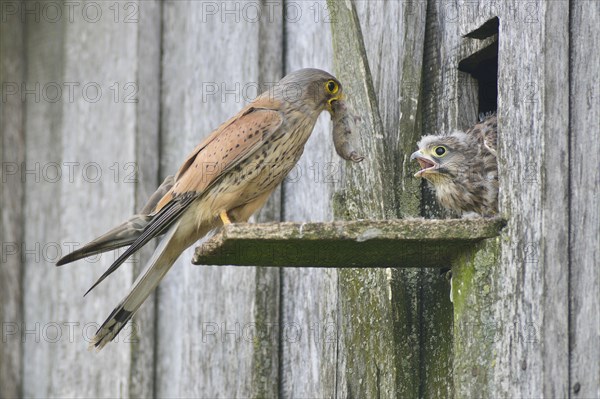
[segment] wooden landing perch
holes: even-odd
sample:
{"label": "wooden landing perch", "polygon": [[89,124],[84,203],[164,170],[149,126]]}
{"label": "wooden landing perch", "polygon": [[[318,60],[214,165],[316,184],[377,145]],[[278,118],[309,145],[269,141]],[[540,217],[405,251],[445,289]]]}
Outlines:
{"label": "wooden landing perch", "polygon": [[368,220],[315,223],[292,223],[234,224],[227,226],[196,249],[192,263],[199,265],[279,266],[288,267],[433,267],[448,266],[453,257],[481,240],[498,236],[505,223],[502,219],[449,219],[443,220],[406,219],[377,221]]}

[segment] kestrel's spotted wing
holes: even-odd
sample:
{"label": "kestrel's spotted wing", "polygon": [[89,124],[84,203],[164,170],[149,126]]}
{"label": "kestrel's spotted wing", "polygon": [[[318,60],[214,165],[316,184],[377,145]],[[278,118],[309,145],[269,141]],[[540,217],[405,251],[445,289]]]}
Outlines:
{"label": "kestrel's spotted wing", "polygon": [[281,126],[283,119],[280,112],[267,108],[260,108],[261,104],[257,103],[242,110],[238,116],[231,119],[213,133],[188,156],[178,171],[173,187],[159,202],[153,212],[157,212],[174,198],[181,195],[199,194],[203,192],[230,170],[244,160],[258,148]]}
{"label": "kestrel's spotted wing", "polygon": [[86,293],[88,293],[113,272],[130,256],[151,240],[162,233],[200,196],[221,177],[259,148],[282,124],[282,118],[279,111],[262,108],[257,108],[257,104],[242,110],[237,116],[231,119],[214,132],[190,154],[177,173],[173,186],[156,205],[151,219],[145,227],[143,231],[131,245],[106,271],[92,286]]}

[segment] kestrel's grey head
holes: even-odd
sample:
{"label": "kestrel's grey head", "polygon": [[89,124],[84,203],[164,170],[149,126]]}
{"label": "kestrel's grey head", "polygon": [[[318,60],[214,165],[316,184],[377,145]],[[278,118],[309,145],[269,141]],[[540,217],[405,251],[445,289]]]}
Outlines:
{"label": "kestrel's grey head", "polygon": [[289,103],[300,105],[308,111],[313,112],[319,112],[327,109],[332,114],[332,103],[343,98],[343,88],[339,81],[333,76],[327,72],[318,69],[306,68],[291,73],[284,77],[274,88],[274,97]]}
{"label": "kestrel's grey head", "polygon": [[490,115],[465,132],[456,131],[448,135],[432,135],[423,137],[418,144],[419,150],[411,154],[411,159],[417,159],[421,169],[414,175],[425,179],[432,184],[436,191],[436,196],[441,205],[448,209],[461,213],[466,212],[475,212],[483,216],[490,216],[497,213],[498,182],[496,150],[497,122],[496,115]]}

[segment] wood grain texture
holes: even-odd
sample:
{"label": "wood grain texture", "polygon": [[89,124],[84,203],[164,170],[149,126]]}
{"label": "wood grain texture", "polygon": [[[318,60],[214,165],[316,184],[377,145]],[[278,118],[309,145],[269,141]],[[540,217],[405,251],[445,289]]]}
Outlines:
{"label": "wood grain texture", "polygon": [[[568,105],[568,92],[560,89],[568,79],[568,18],[568,2],[559,2],[527,4],[514,2],[500,7],[499,90],[498,101],[500,150],[499,155],[501,211],[510,221],[503,238],[497,243],[488,243],[461,263],[455,264],[456,276],[453,280],[455,304],[454,384],[456,397],[486,396],[527,397],[567,397],[568,386],[568,317],[566,297],[568,290],[568,245],[568,115],[563,111]],[[453,34],[451,29],[442,29],[443,51],[463,57],[465,52],[476,50],[475,39],[461,38],[470,29],[476,29],[471,18],[461,14],[466,8],[459,10],[460,27]],[[454,97],[457,86],[451,84],[448,89],[458,107],[451,112],[449,125],[461,127],[473,117],[474,104],[463,104],[470,99]],[[525,60],[522,55],[525,48],[541,48],[544,52],[532,54]],[[496,264],[491,273],[481,273],[482,267]],[[466,342],[478,342],[466,348]]]}
{"label": "wood grain texture", "polygon": [[[379,2],[357,1],[356,6],[381,116],[388,160],[392,167],[386,176],[386,184],[391,181],[395,197],[395,207],[398,218],[422,215],[433,216],[421,212],[421,180],[414,177],[415,164],[409,160],[422,131],[421,99],[427,94],[423,90],[424,56],[427,2]],[[398,350],[413,362],[403,362],[405,368],[400,374],[404,376],[401,383],[407,389],[412,383],[412,392],[407,390],[400,393],[404,396],[451,396],[451,367],[452,307],[448,297],[449,283],[437,269],[425,270],[395,270],[391,284],[396,294],[395,303],[396,325],[402,327],[401,337],[397,339]],[[448,264],[446,260],[436,265]]]}
{"label": "wood grain texture", "polygon": [[[139,211],[163,180],[159,182],[160,150],[160,140],[159,136],[160,120],[161,33],[162,9],[161,2],[156,0],[136,2],[139,15],[137,26],[138,30],[138,37],[136,45],[137,63],[135,72],[138,91],[136,108],[135,145],[136,172],[135,177],[135,210]],[[155,323],[155,295],[153,294],[134,316],[132,324],[145,327],[136,330],[137,338],[132,344],[129,395],[133,397],[141,397],[152,395],[154,391],[155,339],[156,334]],[[134,272],[136,276],[142,271],[156,246],[152,243],[143,247],[136,255],[138,261],[135,263]]]}
{"label": "wood grain texture", "polygon": [[597,133],[600,119],[600,53],[591,49],[600,47],[600,32],[592,21],[600,19],[600,2],[575,2],[571,4],[570,15],[571,36],[570,49],[571,59],[570,94],[570,251],[570,385],[569,389],[572,397],[600,397],[600,313],[600,272],[598,266],[600,255],[600,245],[598,235],[600,227],[600,210],[598,205],[600,201],[600,146]]}
{"label": "wood grain texture", "polygon": [[[280,331],[273,333],[270,326],[277,324],[280,320],[281,280],[281,273],[279,269],[260,268],[256,267],[255,314],[255,322],[258,327],[255,342],[258,349],[254,351],[253,356],[251,397],[274,397],[278,395],[280,383],[280,358],[279,347]],[[283,55],[284,41],[283,2],[273,3],[266,0],[261,0],[260,5],[262,10],[259,31],[259,39],[258,80],[259,84],[266,87],[271,83],[279,81],[284,75],[284,59]],[[281,221],[282,211],[282,189],[280,184],[274,191],[264,207],[257,214],[253,219],[260,222]]]}
{"label": "wood grain texture", "polygon": [[[283,269],[281,283],[282,297],[280,326],[281,330],[281,374],[280,397],[330,397],[335,395],[338,378],[337,362],[339,331],[337,305],[337,271],[324,269]],[[340,160],[334,152],[329,114],[323,113],[318,120],[297,167],[291,172],[283,186],[283,220],[296,222],[311,221],[316,222],[333,220],[331,198],[334,180],[340,178]],[[305,2],[291,2],[285,14],[285,70],[289,72],[306,67],[319,68],[333,73],[331,38],[331,16],[324,1]],[[345,81],[340,79],[342,86],[346,87]]]}
{"label": "wood grain texture", "polygon": [[[25,68],[24,25],[17,16],[13,15],[0,22],[0,82],[3,96],[0,109],[0,161],[2,165],[2,183],[0,187],[0,201],[2,209],[0,216],[0,241],[2,245],[2,257],[0,269],[0,325],[2,340],[0,347],[0,397],[22,397],[22,343],[21,339],[22,317],[22,290],[21,245],[23,238],[23,181],[20,174],[21,164],[24,160],[25,142],[23,121],[24,105],[21,101],[20,86],[24,80]],[[14,2],[12,6],[19,7],[22,3]]]}
{"label": "wood grain texture", "polygon": [[[473,334],[473,326],[487,327],[490,323],[479,320],[485,317],[487,302],[478,301],[480,294],[478,290],[469,291],[473,274],[482,282],[486,273],[493,273],[497,265],[491,260],[484,267],[486,258],[479,254],[491,244],[483,243],[470,253],[455,260],[452,270],[452,287],[448,284],[440,270],[429,270],[421,275],[422,289],[420,314],[430,316],[423,318],[422,347],[423,360],[421,377],[422,393],[426,396],[440,396],[467,397],[486,396],[484,382],[493,371],[489,366],[489,348],[484,340],[479,339],[481,335]],[[427,28],[423,70],[424,77],[422,102],[423,110],[422,118],[423,134],[442,134],[457,129],[465,130],[477,120],[477,81],[469,75],[458,70],[459,62],[490,43],[473,39],[463,39],[459,33],[461,26],[456,22],[463,16],[459,13],[474,5],[450,1],[446,2],[429,2],[427,13]],[[422,212],[426,217],[435,218],[448,217],[449,212],[441,209],[428,185],[423,184]],[[454,305],[449,302],[450,294],[454,299]],[[438,266],[443,267],[451,266],[449,262]],[[473,273],[475,267],[480,273]],[[451,287],[455,292],[449,293]]]}
{"label": "wood grain texture", "polygon": [[[597,132],[600,113],[599,3],[595,1],[388,1],[233,2],[154,1],[90,2],[83,19],[82,4],[76,5],[73,22],[64,2],[29,2],[28,9],[60,6],[64,17],[55,23],[29,14],[25,25],[2,7],[0,26],[0,82],[27,82],[0,106],[0,157],[7,180],[1,185],[3,262],[0,271],[0,323],[8,343],[0,345],[0,397],[583,397],[600,397],[600,342],[598,244],[600,185]],[[501,235],[460,254],[453,262],[453,306],[448,301],[449,282],[435,270],[193,267],[190,248],[123,334],[99,354],[86,352],[86,345],[96,328],[127,290],[152,250],[152,245],[84,299],[80,296],[116,257],[112,254],[58,268],[53,263],[74,245],[81,245],[134,213],[165,175],[174,173],[191,148],[256,94],[288,72],[309,66],[332,71],[341,81],[354,112],[359,115],[360,149],[367,158],[361,165],[347,165],[334,154],[328,114],[321,116],[298,166],[256,219],[262,221],[329,222],[333,219],[447,217],[413,175],[415,167],[408,158],[419,135],[467,128],[477,119],[476,79],[458,69],[459,62],[497,39],[464,37],[497,15],[499,19],[499,142],[501,215],[509,221]],[[15,175],[8,175],[7,163],[22,162]],[[135,91],[138,103],[124,102]],[[52,97],[57,86],[62,90],[57,102]],[[102,18],[91,21],[98,6]],[[92,102],[98,85],[103,94]]]}
{"label": "wood grain texture", "polygon": [[[198,397],[232,397],[275,396],[278,338],[276,333],[277,309],[269,300],[277,297],[277,275],[263,273],[253,268],[203,268],[189,267],[193,249],[184,253],[159,288],[155,395],[165,397],[193,396]],[[188,153],[207,135],[261,92],[256,84],[261,80],[278,78],[276,69],[270,70],[260,63],[261,52],[267,51],[259,42],[262,29],[271,29],[251,19],[250,9],[240,2],[220,2],[170,1],[163,4],[162,112],[161,131],[161,171],[163,176],[173,173]]]}
{"label": "wood grain texture", "polygon": [[[50,23],[43,19],[38,23],[27,23],[27,84],[44,86],[53,83],[63,88],[62,95],[56,103],[42,91],[39,99],[28,97],[26,120],[26,163],[30,169],[39,168],[40,173],[27,176],[25,203],[25,244],[37,251],[25,259],[25,278],[27,282],[24,292],[25,324],[32,332],[24,343],[24,378],[24,396],[91,397],[127,395],[130,387],[131,329],[125,329],[119,340],[100,355],[86,351],[87,344],[99,322],[105,318],[132,281],[131,264],[127,265],[85,299],[81,296],[89,286],[115,258],[112,254],[58,268],[53,263],[72,245],[79,245],[99,235],[132,214],[135,208],[135,184],[127,180],[127,165],[136,163],[135,140],[136,104],[125,102],[125,84],[136,82],[137,56],[137,25],[114,21],[110,16],[94,22],[77,13],[71,22],[63,18],[57,23]],[[109,3],[95,3],[97,15],[112,16]],[[65,82],[73,82],[73,97],[65,87]],[[152,373],[147,368],[139,373]],[[146,395],[152,395],[147,391],[137,392]],[[62,174],[56,179],[56,169]]]}
{"label": "wood grain texture", "polygon": [[[453,397],[455,386],[454,382],[456,366],[453,346],[456,339],[456,329],[453,319],[455,308],[449,300],[451,287],[442,268],[449,267],[449,262],[438,264],[438,269],[430,269],[422,271],[419,276],[420,290],[418,313],[421,324],[420,337],[421,352],[420,395],[426,397]],[[460,92],[461,86],[456,85],[458,77],[456,69],[458,58],[448,51],[450,37],[455,41],[456,21],[449,21],[445,8],[454,6],[455,2],[428,2],[425,10],[426,28],[423,64],[423,83],[420,102],[422,127],[422,135],[439,134],[457,127],[448,120],[454,111],[457,98],[465,94],[472,96],[472,90]],[[448,212],[440,208],[429,185],[422,182],[421,215],[430,218],[441,218],[448,217]],[[457,90],[458,94],[452,94],[453,89]]]}
{"label": "wood grain texture", "polygon": [[[499,97],[500,211],[511,218],[501,246],[500,276],[496,283],[500,289],[498,301],[494,305],[495,318],[508,330],[512,327],[514,332],[505,335],[493,346],[497,357],[491,386],[495,393],[511,397],[526,396],[566,397],[568,393],[568,320],[568,173],[568,91],[564,90],[568,77],[568,3],[564,1],[535,3],[536,8],[532,11],[519,1],[511,4],[522,12],[519,20],[510,22],[507,12],[505,19],[500,16],[499,81]],[[530,54],[526,62],[522,55],[525,48],[537,48],[543,51]]]}
{"label": "wood grain texture", "polygon": [[[367,159],[359,165],[345,168],[345,184],[339,185],[336,194],[336,216],[349,219],[417,215],[419,202],[418,183],[403,178],[409,169],[406,154],[413,147],[418,130],[417,106],[421,81],[420,73],[425,25],[411,16],[402,2],[375,3],[361,2],[328,2],[334,11],[336,27],[333,31],[334,53],[337,77],[350,81],[347,86],[348,100],[362,117],[360,146]],[[343,345],[340,354],[339,366],[348,375],[344,385],[338,384],[338,395],[362,397],[388,396],[413,397],[419,393],[419,349],[417,305],[417,273],[389,270],[340,270],[340,308],[342,321]],[[372,334],[372,326],[377,326],[377,334]]]}

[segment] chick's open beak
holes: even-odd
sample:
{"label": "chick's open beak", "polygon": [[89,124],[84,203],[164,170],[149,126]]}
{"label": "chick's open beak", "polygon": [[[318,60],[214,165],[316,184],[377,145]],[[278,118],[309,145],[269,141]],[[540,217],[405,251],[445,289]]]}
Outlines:
{"label": "chick's open beak", "polygon": [[416,159],[419,164],[421,168],[414,176],[417,177],[422,177],[422,175],[430,171],[432,171],[438,168],[438,164],[432,159],[424,154],[419,150],[411,154],[410,160]]}

